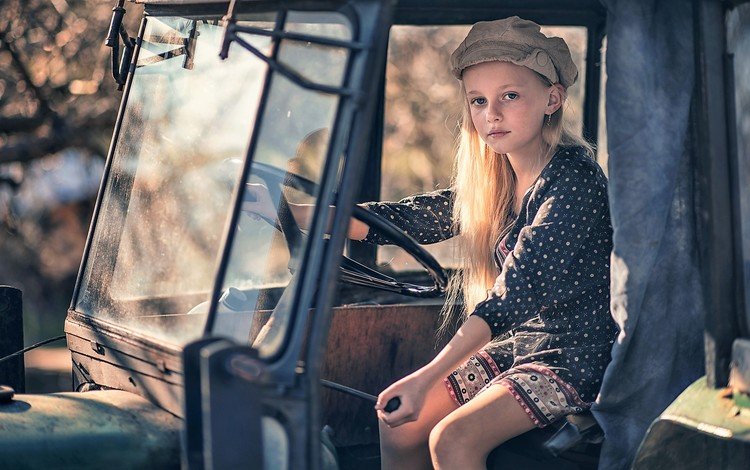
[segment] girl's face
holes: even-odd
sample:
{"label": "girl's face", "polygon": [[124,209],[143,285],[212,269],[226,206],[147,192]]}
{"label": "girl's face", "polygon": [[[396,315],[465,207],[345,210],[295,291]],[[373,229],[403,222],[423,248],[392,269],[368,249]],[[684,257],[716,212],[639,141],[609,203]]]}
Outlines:
{"label": "girl's face", "polygon": [[463,73],[463,80],[473,124],[482,140],[495,152],[525,157],[538,156],[543,147],[542,130],[547,114],[554,113],[562,103],[562,96],[557,85],[546,86],[533,70],[507,62],[492,61],[478,64],[467,68]]}

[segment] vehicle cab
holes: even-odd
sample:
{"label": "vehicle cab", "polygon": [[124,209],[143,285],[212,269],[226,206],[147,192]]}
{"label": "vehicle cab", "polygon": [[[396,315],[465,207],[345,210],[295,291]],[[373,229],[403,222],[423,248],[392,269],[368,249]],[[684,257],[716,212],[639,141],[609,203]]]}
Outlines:
{"label": "vehicle cab", "polygon": [[[607,10],[597,1],[441,2],[355,0],[285,1],[140,0],[146,9],[138,32],[121,29],[122,5],[117,6],[107,45],[113,47],[114,79],[122,86],[122,100],[80,272],[65,325],[77,393],[45,397],[17,395],[15,406],[32,411],[17,414],[19,427],[48,418],[50,425],[34,439],[60,441],[31,457],[19,443],[33,440],[24,434],[0,452],[12,461],[43,464],[59,459],[73,466],[115,462],[123,467],[256,468],[377,467],[377,424],[371,399],[388,384],[430,360],[446,338],[436,337],[443,291],[453,266],[451,245],[423,248],[388,222],[373,217],[355,203],[402,196],[447,185],[455,115],[435,113],[454,108],[446,62],[430,61],[432,50],[447,52],[473,22],[518,14],[569,35],[580,47],[574,51],[581,79],[571,103],[576,123],[593,143],[599,142],[598,160],[606,168],[606,143],[603,122],[602,44],[606,33]],[[497,451],[504,461],[541,468],[595,468],[602,435],[592,418],[524,437]],[[350,217],[362,218],[372,229],[391,238],[402,252],[346,240]],[[267,186],[278,214],[272,219],[250,216],[241,209],[250,199],[248,185]],[[311,218],[301,227],[291,214],[293,205],[314,205]],[[418,127],[430,118],[444,121],[440,138]],[[406,47],[415,36],[433,47],[418,54]],[[86,415],[88,430],[66,431],[65,425]],[[419,107],[416,91],[427,107],[410,115],[402,101]],[[446,70],[446,81],[417,81]],[[420,137],[395,135],[409,128]],[[446,145],[440,158],[433,141]],[[66,405],[77,414],[60,417]]]}

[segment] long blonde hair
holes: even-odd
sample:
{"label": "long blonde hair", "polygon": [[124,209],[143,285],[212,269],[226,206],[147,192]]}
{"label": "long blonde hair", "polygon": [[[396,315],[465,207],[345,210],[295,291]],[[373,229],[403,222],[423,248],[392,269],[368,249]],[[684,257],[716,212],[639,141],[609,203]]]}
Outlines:
{"label": "long blonde hair", "polygon": [[[470,314],[476,304],[484,300],[499,273],[494,261],[495,246],[500,236],[512,223],[511,216],[516,194],[516,177],[506,154],[498,154],[483,142],[472,122],[468,100],[464,100],[452,180],[454,199],[453,213],[454,233],[458,233],[458,252],[459,268],[449,282],[443,313],[441,332],[446,333],[454,329]],[[540,161],[547,161],[559,146],[581,146],[593,157],[593,147],[568,127],[562,116],[567,94],[563,90],[562,97],[563,103],[542,127],[542,139],[548,148],[547,155],[540,155]],[[547,78],[537,73],[538,77],[548,86],[552,85]],[[464,86],[461,81],[461,96],[466,96]]]}

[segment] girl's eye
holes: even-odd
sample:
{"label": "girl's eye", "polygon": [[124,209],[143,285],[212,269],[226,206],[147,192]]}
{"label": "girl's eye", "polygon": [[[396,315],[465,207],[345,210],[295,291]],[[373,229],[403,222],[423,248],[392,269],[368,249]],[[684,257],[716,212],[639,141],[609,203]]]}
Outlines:
{"label": "girl's eye", "polygon": [[487,101],[486,98],[481,97],[477,97],[470,100],[470,104],[472,105],[479,106],[485,105]]}
{"label": "girl's eye", "polygon": [[504,94],[503,98],[507,100],[515,100],[517,99],[519,95],[517,93],[513,92],[509,92],[509,93]]}

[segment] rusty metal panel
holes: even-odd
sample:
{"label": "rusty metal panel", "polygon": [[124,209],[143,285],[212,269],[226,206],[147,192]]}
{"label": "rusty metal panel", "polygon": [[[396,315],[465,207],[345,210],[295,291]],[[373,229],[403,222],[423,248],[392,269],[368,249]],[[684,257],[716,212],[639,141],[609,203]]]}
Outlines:
{"label": "rusty metal panel", "polygon": [[158,406],[177,416],[181,416],[183,391],[181,381],[177,384],[171,384],[158,377],[153,377],[148,375],[74,353],[73,354],[74,369],[78,374],[84,373],[84,382],[94,383],[102,387],[125,391],[142,396]]}
{"label": "rusty metal panel", "polygon": [[124,330],[89,319],[70,311],[65,323],[68,345],[71,352],[73,367],[78,383],[90,382],[105,387],[132,392],[147,398],[161,407],[176,415],[182,415],[182,367],[179,350],[170,345],[160,344],[128,333]]}
{"label": "rusty metal panel", "polygon": [[102,355],[90,346],[95,343],[107,349],[113,349],[130,356],[140,358],[153,364],[157,364],[161,362],[166,369],[181,373],[180,346],[149,338],[134,333],[125,327],[103,322],[79,313],[74,310],[69,310],[65,323],[65,332],[68,336],[68,342],[75,341],[74,336],[85,339],[81,350],[72,347],[68,348],[74,351],[93,356]]}
{"label": "rusty metal panel", "polygon": [[[387,386],[430,361],[443,345],[437,343],[435,334],[438,324],[440,304],[426,305],[407,305],[334,307],[325,362],[321,377],[374,395],[378,394]],[[378,441],[378,425],[372,403],[325,388],[322,393],[323,419],[321,424],[331,426],[334,431],[332,439],[336,445],[343,446],[374,443]]]}

